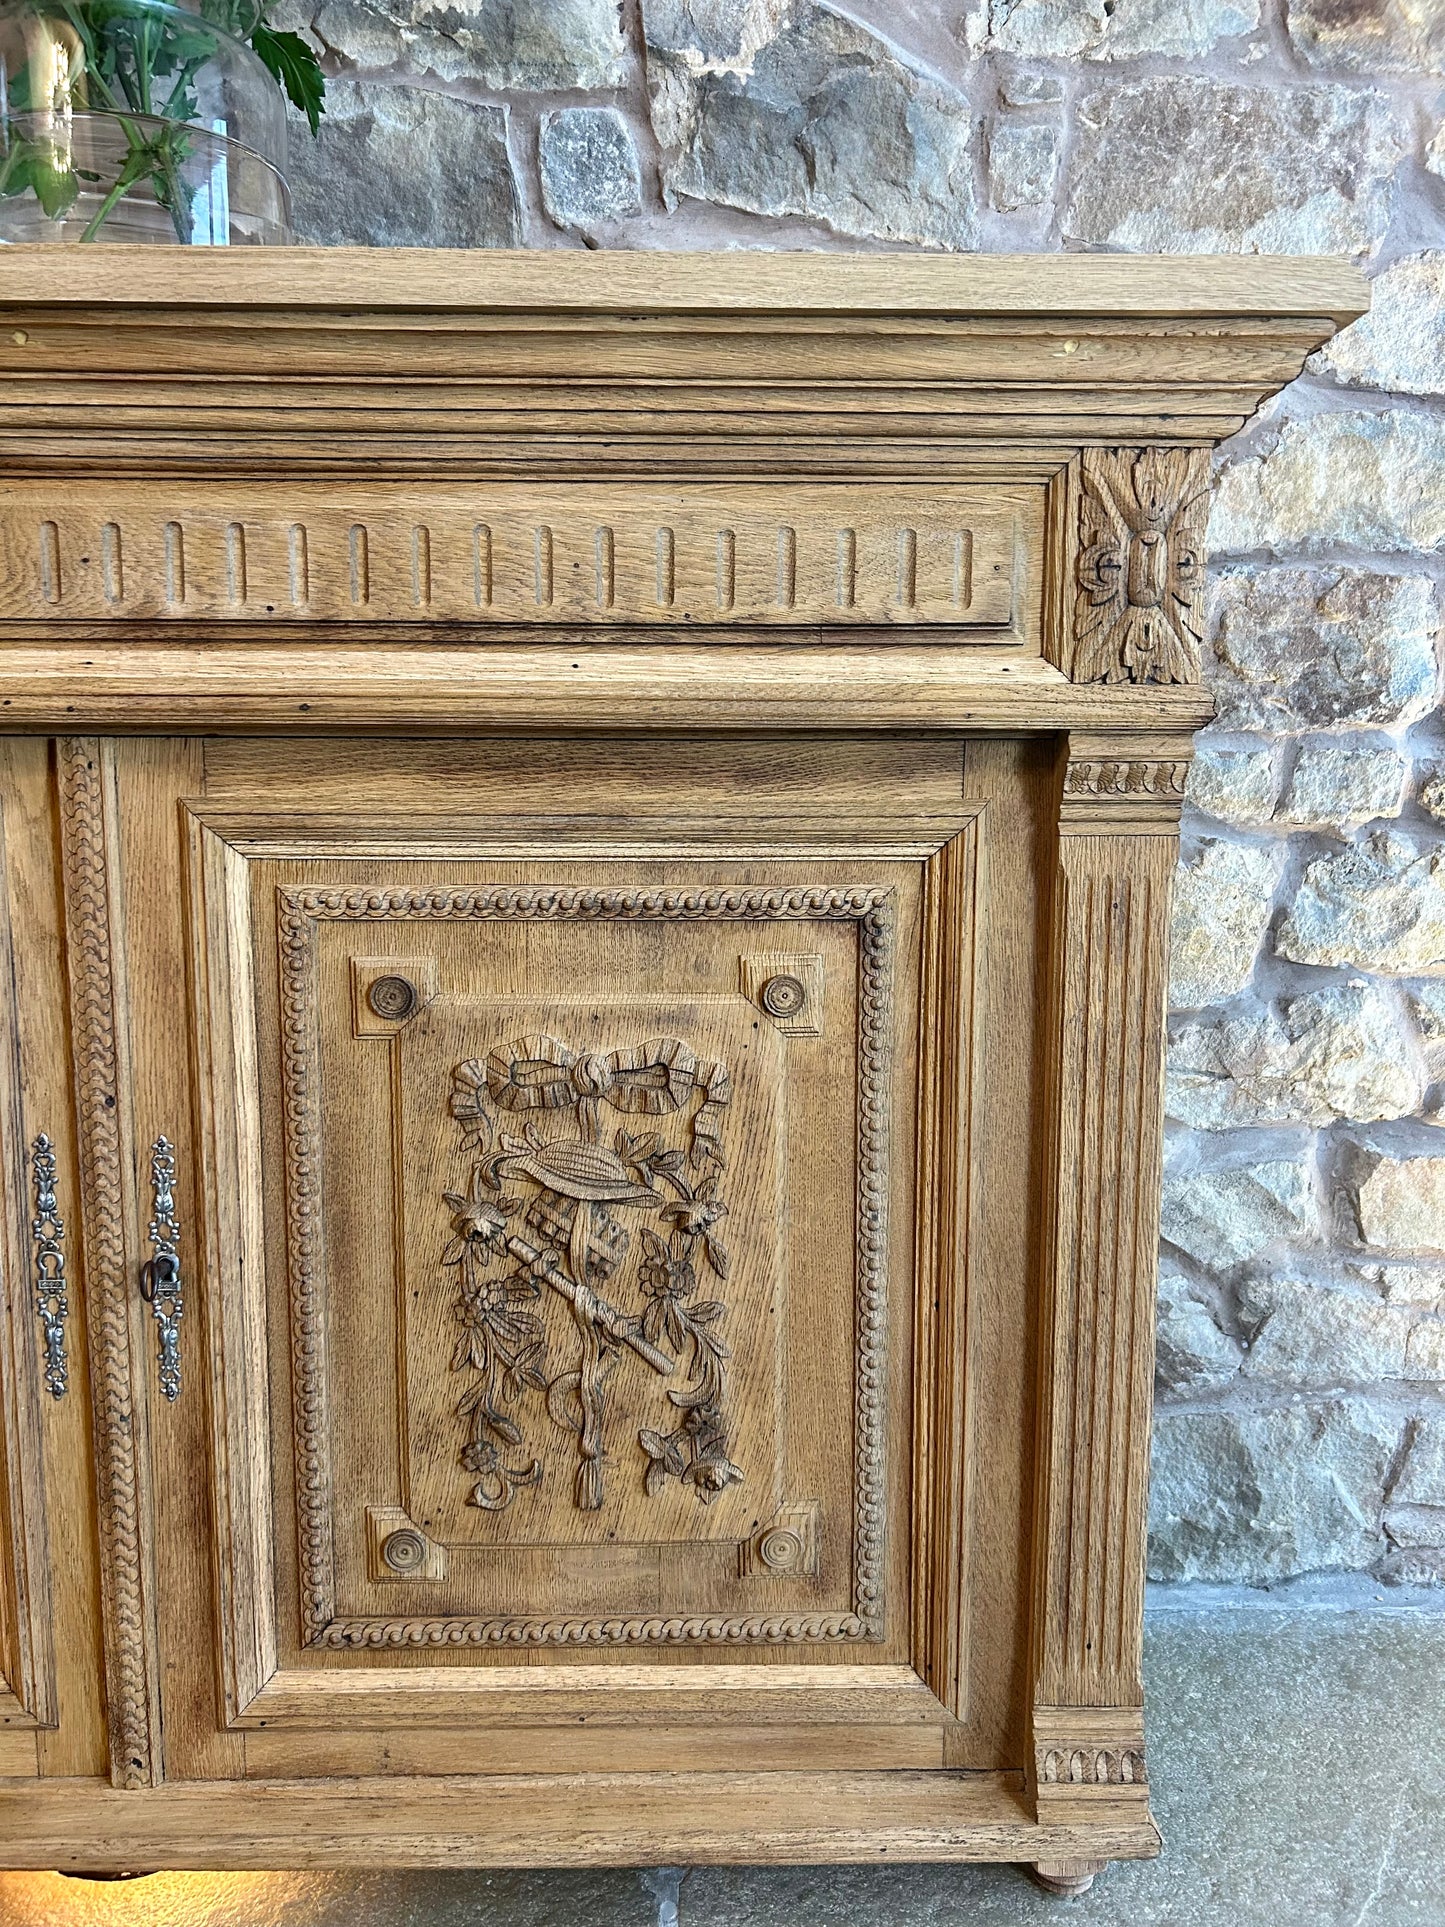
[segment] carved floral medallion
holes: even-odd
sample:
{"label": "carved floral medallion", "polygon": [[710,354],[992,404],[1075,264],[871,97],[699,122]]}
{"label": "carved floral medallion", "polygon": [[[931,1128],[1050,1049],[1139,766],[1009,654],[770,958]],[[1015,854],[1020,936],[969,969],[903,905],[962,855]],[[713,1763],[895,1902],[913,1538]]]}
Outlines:
{"label": "carved floral medallion", "polygon": [[[728,1256],[717,1230],[728,1211],[720,1189],[725,1169],[719,1123],[731,1096],[725,1065],[704,1063],[677,1038],[657,1038],[610,1052],[577,1052],[547,1034],[497,1044],[486,1057],[454,1066],[450,1107],[473,1162],[466,1191],[444,1193],[453,1221],[441,1262],[457,1274],[459,1334],[451,1363],[468,1381],[455,1409],[466,1430],[459,1461],[473,1479],[471,1504],[498,1512],[543,1477],[541,1461],[527,1450],[530,1427],[548,1423],[576,1437],[575,1505],[587,1512],[603,1505],[613,1378],[625,1358],[643,1363],[666,1387],[660,1421],[635,1433],[635,1465],[650,1496],[676,1478],[704,1504],[745,1475],[730,1456],[724,1302],[704,1289],[727,1280]],[[559,1357],[540,1308],[548,1293],[564,1301],[570,1313],[570,1343]],[[607,1129],[608,1115],[671,1120],[671,1129]]]}
{"label": "carved floral medallion", "polygon": [[1208,459],[1190,449],[1088,450],[1082,463],[1076,581],[1074,681],[1190,683],[1200,680],[1199,651],[1202,638]]}

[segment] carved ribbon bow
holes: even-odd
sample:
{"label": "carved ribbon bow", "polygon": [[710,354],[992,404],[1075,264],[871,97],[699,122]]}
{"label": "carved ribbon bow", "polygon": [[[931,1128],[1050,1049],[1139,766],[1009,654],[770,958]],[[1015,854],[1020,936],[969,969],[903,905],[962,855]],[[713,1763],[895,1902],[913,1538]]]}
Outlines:
{"label": "carved ribbon bow", "polygon": [[692,1124],[693,1139],[718,1140],[718,1114],[731,1096],[726,1071],[721,1064],[702,1066],[691,1049],[677,1038],[656,1038],[610,1052],[575,1053],[554,1037],[541,1033],[497,1047],[488,1054],[485,1069],[487,1091],[498,1109],[519,1112],[577,1106],[580,1132],[584,1142],[597,1142],[599,1106],[605,1103],[617,1111],[658,1116],[674,1113],[685,1106],[695,1089],[704,1091],[704,1102]]}

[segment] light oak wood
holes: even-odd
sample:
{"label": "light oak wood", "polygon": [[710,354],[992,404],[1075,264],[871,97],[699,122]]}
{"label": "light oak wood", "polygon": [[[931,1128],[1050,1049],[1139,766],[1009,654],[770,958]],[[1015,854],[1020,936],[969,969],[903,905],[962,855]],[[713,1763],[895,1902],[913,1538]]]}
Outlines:
{"label": "light oak wood", "polygon": [[[0,1736],[9,1728],[8,1757],[19,1755],[25,1773],[82,1774],[105,1771],[108,1752],[98,1652],[100,1578],[91,1458],[91,1389],[88,1365],[86,1279],[75,1133],[54,793],[49,743],[9,737],[0,748],[0,822],[3,826],[5,919],[9,946],[5,976],[7,1187],[7,1207],[17,1212],[19,1252],[6,1271],[13,1312],[12,1347],[4,1366],[5,1401],[39,1428],[22,1436],[18,1455],[19,1501],[10,1508],[13,1553],[0,1554],[1,1582],[25,1636],[7,1667],[20,1693],[0,1692]],[[53,1146],[55,1206],[68,1312],[62,1323],[63,1390],[58,1398],[51,1386],[45,1332],[36,1310],[36,1143],[43,1135]]]}
{"label": "light oak wood", "polygon": [[[610,1770],[617,1744],[610,1730],[576,1726],[529,1726],[520,1720],[510,1729],[471,1734],[453,1726],[348,1735],[339,1740],[332,1733],[248,1731],[245,1736],[246,1775],[249,1779],[274,1780],[281,1771],[293,1778],[490,1775],[540,1771],[572,1774]],[[670,1726],[655,1716],[628,1729],[628,1771],[679,1774],[755,1771],[762,1760],[770,1772],[938,1770],[945,1766],[943,1729],[935,1723],[869,1725],[854,1721],[789,1726],[775,1721],[754,1727],[739,1724]]]}
{"label": "light oak wood", "polygon": [[855,486],[576,484],[549,490],[516,484],[403,491],[383,484],[297,485],[279,502],[274,488],[165,483],[132,486],[122,512],[108,484],[66,485],[12,484],[0,490],[0,541],[9,560],[5,612],[18,620],[186,620],[525,625],[548,629],[644,622],[661,630],[757,628],[779,633],[866,629],[977,630],[997,644],[1038,642],[1037,613],[1015,608],[1019,583],[1037,582],[1043,491],[899,486],[886,494]]}
{"label": "light oak wood", "polygon": [[[1333,262],[1122,258],[505,255],[0,251],[0,1249],[0,1861],[66,1869],[1016,1858],[1071,1893],[1108,1857],[1153,1854],[1139,1669],[1168,901],[1191,733],[1204,721],[1202,503],[1209,451],[1363,305],[1359,275]],[[70,1388],[47,1394],[28,1147],[47,1134],[68,1247]]]}
{"label": "light oak wood", "polygon": [[[38,775],[35,759],[21,756],[5,773],[10,780],[0,801],[0,975],[4,988],[3,1021],[9,1046],[0,1059],[0,1153],[8,1180],[0,1196],[0,1531],[0,1729],[22,1726],[53,1727],[58,1719],[45,1450],[45,1398],[32,1364],[36,1340],[39,1234],[56,1228],[49,1212],[42,1210],[43,1169],[36,1156],[55,1165],[51,1139],[26,1137],[27,1117],[20,1055],[18,958],[14,916],[24,912],[12,881],[12,862],[24,862],[24,822],[25,805],[24,778]],[[65,1313],[59,1336],[62,1352],[76,1340],[68,1313],[76,1278],[63,1278],[65,1253],[64,1218],[57,1208],[60,1229],[53,1241],[62,1267],[60,1296],[48,1301],[56,1314]],[[69,1368],[67,1354],[52,1382],[63,1391]]]}
{"label": "light oak wood", "polygon": [[160,1718],[149,1490],[150,1470],[141,1311],[131,1283],[139,1260],[138,1196],[134,1186],[135,1148],[128,1135],[131,1064],[124,951],[120,942],[113,755],[102,739],[69,736],[56,743],[57,809],[66,931],[70,1023],[91,1361],[106,1697],[112,1780],[129,1788],[158,1782]]}
{"label": "light oak wood", "polygon": [[306,642],[295,647],[157,646],[139,637],[121,647],[96,641],[38,648],[0,625],[0,718],[11,730],[51,732],[73,720],[79,707],[114,735],[150,731],[313,735],[319,732],[447,735],[635,733],[930,730],[1010,732],[1088,727],[1126,732],[1168,724],[1197,729],[1212,715],[1212,700],[1195,684],[1158,687],[1144,712],[1133,691],[1100,683],[1074,684],[1051,664],[1010,651],[966,653],[957,649],[775,648],[616,647],[577,638],[535,649],[361,646]]}
{"label": "light oak wood", "polygon": [[957,1861],[1151,1857],[1160,1843],[1152,1822],[1136,1820],[1086,1828],[1036,1823],[1017,1775],[931,1772],[603,1774],[591,1777],[580,1809],[577,1775],[350,1781],[343,1789],[306,1780],[249,1782],[242,1788],[180,1786],[129,1794],[56,1780],[31,1788],[0,1787],[0,1836],[15,1867],[273,1869],[290,1867],[638,1865],[660,1858],[673,1864]]}
{"label": "light oak wood", "polygon": [[12,1778],[27,1779],[39,1777],[39,1766],[37,1745],[38,1737],[36,1730],[25,1731],[14,1728],[2,1728],[0,1732],[0,1779]]}
{"label": "light oak wood", "polygon": [[360,310],[362,317],[417,310],[433,318],[452,310],[470,318],[491,312],[569,313],[730,312],[746,315],[1012,315],[1029,318],[1085,313],[1114,320],[1196,315],[1224,320],[1318,312],[1341,327],[1366,304],[1366,283],[1358,270],[1333,259],[1303,257],[901,254],[843,255],[781,252],[540,253],[298,248],[262,259],[114,248],[84,258],[23,246],[6,250],[0,296],[17,303],[151,309],[162,281],[168,305],[286,313],[300,309]]}
{"label": "light oak wood", "polygon": [[284,263],[134,256],[115,247],[104,262],[44,258],[44,250],[8,249],[0,274],[0,451],[10,473],[55,474],[55,461],[86,461],[98,473],[278,478],[319,474],[440,476],[745,475],[937,480],[952,469],[1018,468],[1021,455],[1057,469],[1080,444],[1205,443],[1233,432],[1334,329],[1363,310],[1365,285],[1356,270],[1325,260],[1031,257],[573,254],[555,263],[524,255],[290,250]]}

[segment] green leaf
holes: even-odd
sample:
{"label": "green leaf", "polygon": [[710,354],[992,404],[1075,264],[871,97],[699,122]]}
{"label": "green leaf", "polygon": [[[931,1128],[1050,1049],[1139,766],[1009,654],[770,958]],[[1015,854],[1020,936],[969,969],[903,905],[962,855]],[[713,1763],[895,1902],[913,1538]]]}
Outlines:
{"label": "green leaf", "polygon": [[46,216],[54,221],[68,212],[76,199],[79,189],[79,183],[74,171],[54,167],[38,159],[32,165],[31,178],[37,197]]}
{"label": "green leaf", "polygon": [[0,169],[0,192],[10,198],[28,190],[33,191],[47,218],[58,219],[68,212],[79,192],[79,180],[72,170],[57,167],[54,163],[54,147],[47,141],[15,140],[11,146]]}
{"label": "green leaf", "polygon": [[276,30],[259,23],[250,36],[250,43],[268,69],[283,87],[289,99],[306,117],[313,136],[318,132],[320,115],[324,112],[325,80],[314,50],[294,32]]}

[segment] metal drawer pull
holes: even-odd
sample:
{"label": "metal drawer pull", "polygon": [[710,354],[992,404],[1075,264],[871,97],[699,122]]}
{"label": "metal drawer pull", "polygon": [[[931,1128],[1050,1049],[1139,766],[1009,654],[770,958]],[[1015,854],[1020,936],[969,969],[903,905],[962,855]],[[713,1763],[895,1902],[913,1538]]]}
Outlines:
{"label": "metal drawer pull", "polygon": [[42,1324],[45,1349],[44,1379],[48,1390],[58,1400],[68,1390],[68,1363],[65,1342],[65,1325],[69,1312],[63,1253],[64,1221],[58,1214],[55,1194],[56,1168],[53,1142],[44,1133],[37,1137],[31,1149],[36,1213],[31,1225],[35,1253],[36,1309]]}
{"label": "metal drawer pull", "polygon": [[163,1135],[154,1142],[151,1152],[151,1177],[153,1192],[153,1215],[147,1228],[154,1254],[141,1269],[141,1294],[152,1307],[159,1333],[158,1363],[161,1392],[168,1401],[175,1401],[181,1390],[180,1339],[179,1324],[184,1311],[180,1261],[177,1246],[180,1230],[174,1214],[175,1157],[173,1144]]}

